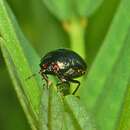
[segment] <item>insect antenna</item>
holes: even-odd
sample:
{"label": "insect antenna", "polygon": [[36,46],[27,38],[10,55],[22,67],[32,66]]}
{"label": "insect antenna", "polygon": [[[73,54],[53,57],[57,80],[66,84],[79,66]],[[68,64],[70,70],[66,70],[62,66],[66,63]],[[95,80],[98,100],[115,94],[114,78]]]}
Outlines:
{"label": "insect antenna", "polygon": [[36,73],[35,73],[25,79],[26,80],[32,79],[31,78],[36,76],[39,72],[38,72]]}

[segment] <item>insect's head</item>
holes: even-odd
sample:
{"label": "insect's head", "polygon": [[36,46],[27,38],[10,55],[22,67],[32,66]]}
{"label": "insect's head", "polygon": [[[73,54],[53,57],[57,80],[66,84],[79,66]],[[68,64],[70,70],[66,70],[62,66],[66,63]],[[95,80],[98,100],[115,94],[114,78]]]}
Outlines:
{"label": "insect's head", "polygon": [[47,63],[43,64],[40,64],[40,68],[41,68],[40,72],[45,74],[49,74],[52,70],[51,69],[51,65]]}

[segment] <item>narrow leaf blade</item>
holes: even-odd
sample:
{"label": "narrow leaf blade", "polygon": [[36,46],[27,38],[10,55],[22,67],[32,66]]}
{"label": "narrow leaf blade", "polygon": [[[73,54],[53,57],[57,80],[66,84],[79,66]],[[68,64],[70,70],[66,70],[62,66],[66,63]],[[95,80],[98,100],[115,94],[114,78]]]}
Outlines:
{"label": "narrow leaf blade", "polygon": [[[63,105],[61,97],[59,96],[54,88],[55,87],[51,85],[50,87],[49,85],[49,89],[45,88],[43,92],[41,101],[40,114],[40,130],[61,130],[63,126],[63,119],[64,121],[63,114]],[[44,87],[46,87],[45,85]]]}
{"label": "narrow leaf blade", "polygon": [[81,91],[81,97],[88,108],[92,110],[94,107],[96,103],[96,101],[98,97],[101,93],[107,80],[110,75],[115,64],[119,56],[124,44],[125,39],[127,35],[130,24],[129,16],[130,14],[128,13],[130,4],[129,0],[122,0],[122,1],[118,9],[110,28],[107,36],[105,39],[103,44],[93,64],[85,82],[83,83],[87,83],[87,87],[85,84],[82,84]]}
{"label": "narrow leaf blade", "polygon": [[91,119],[89,113],[85,110],[87,109],[83,107],[80,102],[78,98],[74,96],[70,95],[71,96],[66,96],[64,102],[65,109],[66,125],[67,128],[73,130],[96,130],[96,128],[94,123]]}
{"label": "narrow leaf blade", "polygon": [[[15,77],[15,80],[18,80],[22,87],[23,93],[23,95],[28,99],[24,101],[26,102],[27,100],[27,104],[25,104],[29,106],[25,107],[31,109],[33,117],[31,117],[36,119],[34,120],[38,120],[39,107],[40,99],[40,88],[39,86],[40,82],[39,78],[37,81],[34,77],[30,80],[26,81],[25,79],[29,76],[33,74],[35,70],[38,70],[38,65],[36,65],[36,61],[39,61],[39,57],[29,44],[27,40],[24,37],[18,26],[12,13],[6,2],[3,0],[1,0],[0,3],[0,36],[3,42],[0,43],[2,47],[3,46],[6,49],[11,60],[14,65],[17,76],[17,79]],[[18,88],[17,84],[15,84],[15,90],[22,89],[20,88]],[[7,65],[9,69],[13,69],[12,68],[8,66],[9,65],[7,62]],[[19,94],[19,91],[15,91],[18,92]],[[11,73],[12,75],[14,74],[12,73]],[[22,98],[24,97],[19,97]]]}
{"label": "narrow leaf blade", "polygon": [[77,11],[80,16],[85,17],[85,16],[89,17],[90,16],[100,7],[104,0],[81,0],[83,1],[76,0]]}
{"label": "narrow leaf blade", "polygon": [[121,110],[124,97],[126,93],[127,87],[129,81],[130,75],[130,49],[129,45],[130,41],[129,35],[130,35],[129,31],[125,41],[124,42],[124,46],[116,63],[113,69],[111,74],[108,79],[105,85],[102,93],[98,99],[95,106],[93,110],[95,114],[96,120],[99,125],[101,130],[112,130],[116,127],[119,116]]}

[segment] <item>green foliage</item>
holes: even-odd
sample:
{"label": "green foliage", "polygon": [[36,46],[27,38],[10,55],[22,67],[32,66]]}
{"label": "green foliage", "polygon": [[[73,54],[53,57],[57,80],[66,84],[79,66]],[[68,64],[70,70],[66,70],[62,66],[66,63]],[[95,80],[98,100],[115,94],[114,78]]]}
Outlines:
{"label": "green foliage", "polygon": [[87,16],[88,17],[94,13],[102,4],[104,0],[81,0],[83,1],[76,0],[75,4],[76,4],[78,14],[80,14],[78,15],[82,17]]}
{"label": "green foliage", "polygon": [[[62,21],[64,28],[67,32],[69,34],[70,40],[70,44],[72,49],[78,52],[81,56],[85,58],[85,46],[84,41],[85,27],[87,26],[88,22],[87,20],[88,16],[89,16],[94,13],[97,8],[103,3],[103,0],[97,0],[99,1],[91,0],[82,0],[82,2],[78,0],[72,1],[74,0],[43,0],[43,1],[52,14],[53,14],[59,19]],[[80,47],[78,48],[77,49],[77,44]]]}
{"label": "green foliage", "polygon": [[85,87],[84,83],[83,86],[81,90],[81,95],[84,100],[83,101],[86,105],[94,114],[96,118],[98,126],[100,127],[100,130],[107,130],[114,129],[116,121],[117,121],[123,99],[130,75],[128,67],[130,65],[129,58],[130,51],[129,42],[127,42],[127,41],[129,34],[130,21],[128,17],[129,17],[129,13],[127,13],[129,10],[128,6],[130,6],[130,2],[126,1],[122,1],[112,22],[111,26],[102,46],[92,66],[85,83],[87,83]]}
{"label": "green foliage", "polygon": [[74,15],[73,13],[74,13],[72,10],[71,5],[71,1],[69,0],[43,0],[43,1],[48,8],[54,15],[60,19],[64,20],[67,19],[68,19]]}
{"label": "green foliage", "polygon": [[[125,44],[125,40],[127,37],[129,29],[130,23],[129,17],[129,13],[127,14],[129,8],[124,8],[129,5],[128,4],[126,1],[122,1],[119,8],[118,9],[114,19],[112,23],[108,33],[100,50],[92,66],[88,76],[86,80],[87,84],[87,88],[85,87],[83,87],[82,92],[81,92],[85,99],[92,98],[89,105],[89,103],[86,104],[91,108],[94,106],[98,96],[102,90],[102,89],[106,82],[109,75],[113,76],[112,75],[113,71],[112,70],[117,60],[121,54],[122,53],[123,45]],[[96,96],[91,96],[91,92]],[[123,16],[123,20],[122,18]],[[104,66],[105,64],[105,68]],[[87,95],[86,93],[87,91]]]}
{"label": "green foliage", "polygon": [[54,89],[54,86],[50,86],[50,88],[49,89],[45,88],[42,94],[41,104],[40,111],[40,130],[61,130],[63,125],[64,116],[63,115],[64,110],[63,109],[63,104],[62,100],[59,95],[58,95]]}
{"label": "green foliage", "polygon": [[[43,5],[47,7],[43,9],[40,2],[33,1],[29,0],[27,3],[23,0],[29,6],[31,11],[27,15],[31,17],[30,22],[34,28],[30,31],[29,29],[30,25],[24,25],[31,39],[40,42],[37,46],[42,53],[44,53],[55,48],[67,47],[69,46],[84,58],[88,58],[90,68],[87,76],[81,81],[81,85],[79,93],[80,99],[71,95],[64,97],[55,91],[56,86],[52,84],[49,89],[42,88],[42,82],[39,75],[29,80],[25,79],[34,73],[39,71],[39,67],[40,57],[24,36],[18,25],[14,16],[7,3],[3,0],[0,0],[0,47],[13,83],[20,102],[33,130],[62,130],[116,130],[130,130],[130,123],[129,119],[130,115],[130,108],[129,104],[130,96],[129,92],[130,88],[129,82],[130,76],[130,48],[129,44],[130,40],[129,36],[130,34],[130,4],[129,0],[124,0],[118,1],[114,0],[113,12],[109,13],[112,16],[106,16],[106,20],[108,24],[104,23],[105,14],[106,12],[107,2],[102,0],[85,0],[81,1],[77,0],[74,1],[70,0],[43,0]],[[44,12],[43,19],[39,13],[39,6],[42,12]],[[58,43],[63,38],[64,45]],[[99,13],[100,18],[93,14]],[[61,22],[60,24],[55,18],[57,18]],[[36,21],[36,26],[32,21]],[[87,37],[85,42],[85,32]],[[112,0],[108,1],[112,4]],[[89,44],[93,43],[93,47]],[[36,30],[39,32],[36,35]],[[64,33],[62,26],[65,30]],[[33,15],[35,11],[36,15]],[[70,39],[70,43],[67,43]],[[43,36],[40,40],[38,38],[42,37]],[[53,13],[55,19],[52,15]],[[27,11],[22,10],[23,12]],[[103,41],[103,43],[99,42]]]}
{"label": "green foliage", "polygon": [[[23,36],[16,23],[15,22],[14,18],[9,8],[4,1],[0,1],[0,18],[1,16],[0,25],[0,36],[1,34],[0,40],[0,44],[3,51],[5,55],[4,56],[6,59],[8,68],[9,68],[12,78],[13,81],[15,85],[15,89],[21,101],[22,106],[25,106],[24,110],[27,111],[28,111],[28,117],[33,116],[33,118],[32,121],[36,123],[36,122],[38,119],[39,108],[40,98],[40,88],[38,85],[37,81],[33,79],[30,82],[29,80],[27,81],[25,80],[26,78],[27,77],[33,73],[32,69],[36,70],[38,67],[35,63],[34,61],[38,61],[39,59],[39,57],[37,55],[27,42],[27,41]],[[35,128],[37,124],[30,122],[34,128]],[[30,57],[31,56],[33,57],[33,59]],[[30,55],[30,52],[31,53],[33,54]],[[25,104],[26,103],[27,106],[26,107]],[[32,65],[31,67],[29,66]],[[21,87],[22,84],[22,89]],[[24,49],[24,53],[23,51]],[[33,111],[33,115],[32,114]]]}
{"label": "green foliage", "polygon": [[129,105],[130,99],[130,86],[126,86],[128,87],[126,90],[125,101],[124,99],[123,110],[121,111],[121,115],[120,119],[118,127],[117,125],[117,130],[125,130],[123,129],[128,130],[130,129],[130,122],[129,124],[130,120],[130,103]]}
{"label": "green foliage", "polygon": [[64,118],[65,116],[66,126],[67,130],[69,129],[74,130],[96,130],[96,126],[95,126],[93,121],[91,121],[90,117],[90,113],[87,112],[85,107],[80,103],[80,99],[78,99],[78,98],[71,95],[67,96],[66,95],[64,102],[65,114]]}
{"label": "green foliage", "polygon": [[71,20],[74,16],[74,18],[79,17],[83,17],[92,15],[98,7],[102,4],[103,0],[81,0],[83,1],[75,0],[76,1],[72,0],[43,0],[43,1],[47,7],[51,12],[53,14],[58,18],[63,21],[66,20]]}

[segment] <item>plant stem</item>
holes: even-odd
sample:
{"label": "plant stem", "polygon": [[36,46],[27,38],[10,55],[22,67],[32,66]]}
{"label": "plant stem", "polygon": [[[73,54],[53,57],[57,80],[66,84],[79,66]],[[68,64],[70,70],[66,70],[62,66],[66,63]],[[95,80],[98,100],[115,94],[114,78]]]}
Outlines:
{"label": "plant stem", "polygon": [[85,59],[85,39],[84,41],[85,28],[87,24],[87,20],[85,19],[76,20],[78,19],[72,19],[72,20],[68,22],[64,22],[63,25],[64,28],[68,34],[70,38],[70,45],[71,49],[75,51],[79,54],[81,55],[81,57]]}

